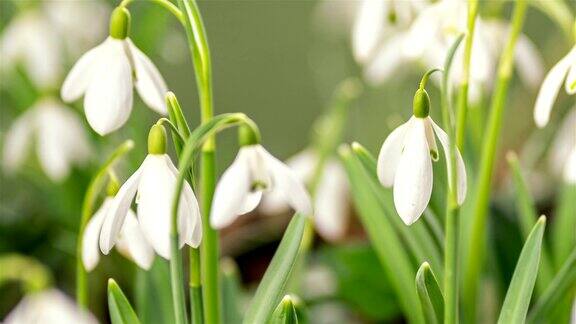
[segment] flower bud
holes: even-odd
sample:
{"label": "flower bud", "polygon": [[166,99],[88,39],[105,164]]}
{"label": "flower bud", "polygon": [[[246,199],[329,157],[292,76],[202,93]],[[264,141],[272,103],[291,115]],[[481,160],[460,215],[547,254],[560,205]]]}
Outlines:
{"label": "flower bud", "polygon": [[166,154],[166,146],[167,136],[165,128],[160,124],[154,124],[151,128],[149,132],[148,141],[148,154]]}
{"label": "flower bud", "polygon": [[130,27],[130,13],[125,7],[121,6],[113,10],[110,20],[110,25],[109,30],[110,36],[116,39],[124,39],[128,36]]}
{"label": "flower bud", "polygon": [[428,95],[425,89],[421,88],[416,91],[413,102],[413,114],[415,117],[422,118],[428,117],[429,113],[430,105],[430,100]]}
{"label": "flower bud", "polygon": [[258,144],[260,143],[260,138],[259,134],[255,133],[251,127],[245,125],[241,125],[238,130],[239,144],[241,146],[246,146]]}

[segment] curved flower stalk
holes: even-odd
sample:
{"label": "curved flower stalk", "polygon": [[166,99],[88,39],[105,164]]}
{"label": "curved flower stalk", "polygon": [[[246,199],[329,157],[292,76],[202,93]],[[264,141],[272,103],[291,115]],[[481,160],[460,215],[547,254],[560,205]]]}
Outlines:
{"label": "curved flower stalk", "polygon": [[[130,226],[129,208],[135,196],[137,207],[137,221],[145,239],[152,247],[156,253],[166,259],[170,259],[171,255],[170,248],[171,210],[178,171],[166,153],[166,133],[163,126],[156,124],[150,130],[148,146],[149,153],[139,168],[121,187],[110,205],[109,210],[103,222],[99,240],[101,251],[107,255],[114,246],[118,242],[123,226]],[[190,186],[186,181],[180,199],[182,203],[178,211],[179,246],[186,244],[193,247],[198,247],[202,238],[202,223],[198,203]]]}
{"label": "curved flower stalk", "polygon": [[[107,6],[103,3],[96,1],[88,1],[81,3],[71,3],[67,1],[50,1],[42,3],[37,9],[29,9],[17,15],[4,29],[0,42],[0,69],[4,72],[8,72],[19,64],[23,66],[34,83],[41,88],[49,88],[55,86],[62,76],[63,59],[66,53],[61,45],[66,45],[67,52],[73,54],[92,42],[101,35],[103,28],[102,19],[107,10]],[[90,26],[90,28],[82,28],[82,26]]]}
{"label": "curved flower stalk", "polygon": [[79,308],[67,295],[55,289],[52,289],[43,291],[32,293],[24,297],[19,303],[6,317],[3,323],[8,324],[35,323],[45,323],[49,324],[64,323],[93,324],[99,323],[94,316],[88,312]]}
{"label": "curved flower stalk", "polygon": [[68,176],[73,165],[83,165],[89,160],[91,153],[90,144],[80,119],[69,108],[52,98],[45,98],[40,100],[18,118],[8,130],[6,136],[3,151],[3,165],[5,172],[10,173],[14,172],[24,164],[28,152],[33,143],[37,145],[35,149],[41,167],[50,179],[57,182],[63,180]]}
{"label": "curved flower stalk", "polygon": [[[349,208],[349,185],[345,171],[338,160],[332,158],[326,162],[325,169],[319,182],[316,189],[316,196],[314,200],[314,225],[320,235],[325,239],[331,241],[336,241],[340,240],[345,236],[348,224]],[[318,156],[313,150],[308,149],[299,153],[286,161],[286,165],[291,168],[302,183],[309,183],[314,180],[314,174],[318,161]],[[267,214],[277,214],[285,211],[290,208],[278,191],[272,191],[262,199],[259,209]]]}
{"label": "curved flower stalk", "polygon": [[[459,35],[467,32],[467,2],[456,0],[442,0],[423,9],[412,25],[403,45],[404,54],[413,59],[418,59],[429,69],[442,65],[451,46]],[[483,89],[493,85],[499,55],[503,49],[510,27],[508,23],[496,20],[484,20],[478,17],[476,23],[472,45],[469,100],[478,103]],[[543,74],[543,67],[542,60],[534,44],[524,35],[520,35],[515,56],[520,77],[529,87],[535,88],[542,78]],[[464,80],[464,65],[457,62],[462,62],[464,58],[463,47],[455,53],[455,63],[451,75],[452,82],[459,84]]]}
{"label": "curved flower stalk", "polygon": [[[140,267],[146,270],[150,268],[153,262],[155,254],[153,249],[145,238],[134,212],[130,209],[128,209],[124,223],[119,233],[117,249],[124,255],[132,260]],[[109,182],[108,193],[101,206],[94,214],[86,226],[82,239],[82,260],[86,271],[90,272],[96,267],[99,261],[100,257],[99,238],[104,221],[108,214],[113,203],[113,199],[118,190],[119,185],[113,176]]]}
{"label": "curved flower stalk", "polygon": [[550,166],[554,171],[559,173],[564,181],[568,183],[576,184],[576,137],[575,133],[576,125],[576,105],[565,118],[557,134],[550,152]]}
{"label": "curved flower stalk", "polygon": [[229,225],[240,215],[245,214],[255,209],[260,202],[263,194],[269,192],[275,193],[297,212],[306,215],[312,215],[312,204],[308,193],[297,175],[285,164],[273,156],[260,145],[258,138],[244,127],[240,127],[241,147],[236,158],[229,168],[224,172],[216,187],[210,217],[210,224],[216,229],[220,229]]}
{"label": "curved flower stalk", "polygon": [[91,127],[101,135],[105,135],[120,128],[128,119],[132,110],[133,98],[133,86],[137,90],[145,104],[155,111],[163,115],[168,114],[163,96],[167,91],[166,85],[158,70],[146,55],[135,46],[128,36],[130,24],[130,15],[127,9],[123,7],[118,7],[111,14],[110,35],[103,43],[84,54],[72,69],[65,80],[61,90],[62,99],[68,102],[76,100],[84,94],[84,107],[87,119]]}
{"label": "curved flower stalk", "polygon": [[563,83],[567,94],[572,95],[576,94],[576,45],[550,70],[547,74],[542,84],[536,100],[534,112],[534,118],[537,126],[541,128],[547,125],[554,102]]}
{"label": "curved flower stalk", "polygon": [[[438,154],[435,137],[439,139],[446,157],[449,155],[450,144],[447,134],[429,116],[430,101],[425,89],[421,88],[416,91],[414,99],[414,116],[407,122],[395,129],[386,139],[383,144],[378,157],[377,172],[380,182],[386,187],[393,187],[394,204],[399,215],[406,225],[410,225],[417,221],[424,211],[430,200],[433,185],[432,160],[438,160]],[[465,165],[459,151],[456,151],[456,169],[458,181],[457,186],[457,202],[460,206],[465,199],[467,186]],[[446,163],[450,163],[449,158]]]}

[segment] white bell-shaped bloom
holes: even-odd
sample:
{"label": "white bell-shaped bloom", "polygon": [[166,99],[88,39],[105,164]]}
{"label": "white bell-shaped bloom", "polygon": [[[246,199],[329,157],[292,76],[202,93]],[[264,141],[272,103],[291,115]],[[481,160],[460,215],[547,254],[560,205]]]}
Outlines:
{"label": "white bell-shaped bloom", "polygon": [[[314,200],[314,225],[319,234],[325,239],[331,241],[336,241],[342,239],[346,233],[349,217],[349,185],[345,171],[338,160],[332,158],[327,160],[325,166],[316,188],[316,194]],[[302,183],[310,183],[313,179],[315,170],[318,163],[318,156],[314,151],[307,149],[286,160],[286,164],[291,168]],[[277,214],[286,211],[289,207],[279,192],[273,191],[264,197],[259,207],[261,211],[267,214]]]}
{"label": "white bell-shaped bloom", "polygon": [[[109,210],[105,217],[100,234],[99,242],[101,251],[107,255],[120,238],[127,243],[136,238],[136,234],[127,235],[122,233],[122,229],[126,226],[131,227],[129,217],[129,209],[135,197],[137,206],[137,221],[145,239],[153,248],[156,253],[166,259],[170,259],[170,241],[172,210],[176,186],[178,171],[167,154],[149,154],[135,173],[123,184],[110,205]],[[199,208],[196,198],[189,184],[185,181],[180,200],[178,215],[179,245],[187,244],[195,248],[199,246],[202,236],[202,226]]]}
{"label": "white bell-shaped bloom", "polygon": [[88,161],[91,154],[90,144],[80,118],[69,108],[50,98],[46,98],[39,101],[14,121],[6,133],[3,151],[3,167],[5,172],[12,173],[24,164],[30,148],[34,143],[40,165],[49,178],[55,181],[60,181],[67,177],[73,165],[81,165]]}
{"label": "white bell-shaped bloom", "polygon": [[[382,146],[378,159],[377,172],[380,182],[386,187],[393,187],[394,204],[399,215],[406,225],[411,225],[421,216],[428,204],[431,196],[433,182],[432,157],[438,157],[435,135],[440,141],[446,156],[448,156],[450,143],[447,134],[429,117],[420,118],[413,116],[410,120],[397,128],[387,137]],[[467,185],[466,172],[463,160],[458,150],[456,156],[457,163],[456,167],[457,173],[457,196],[458,204],[462,204],[465,198]]]}
{"label": "white bell-shaped bloom", "polygon": [[541,128],[547,125],[554,102],[563,83],[565,84],[565,90],[567,94],[572,95],[576,93],[576,46],[574,46],[567,55],[562,58],[547,74],[542,84],[535,103],[534,118],[537,126]]}
{"label": "white bell-shaped bloom", "polygon": [[98,322],[94,316],[88,312],[79,308],[70,297],[55,289],[51,289],[45,291],[37,292],[26,295],[6,317],[3,324],[29,324],[34,323],[57,324],[97,324]]}
{"label": "white bell-shaped bloom", "polygon": [[87,119],[92,128],[101,135],[105,135],[120,128],[128,119],[132,110],[133,98],[133,87],[135,87],[145,104],[162,115],[166,115],[167,109],[164,101],[164,97],[168,89],[158,70],[148,57],[135,46],[127,35],[130,24],[130,16],[126,8],[120,7],[112,11],[111,34],[103,43],[84,54],[70,71],[61,89],[61,96],[66,101],[74,101],[84,95],[84,107]]}
{"label": "white bell-shaped bloom", "polygon": [[238,216],[254,210],[260,202],[263,192],[276,192],[295,211],[308,216],[312,216],[312,206],[309,195],[303,183],[291,169],[268,152],[258,143],[241,147],[236,158],[229,168],[224,172],[216,187],[211,211],[210,220],[212,227],[220,229],[232,223]]}
{"label": "white bell-shaped bloom", "polygon": [[550,153],[550,165],[553,171],[560,173],[565,182],[576,184],[576,107],[574,107],[564,119],[560,128],[557,133],[556,138],[553,143]]}
{"label": "white bell-shaped bloom", "polygon": [[[136,218],[135,213],[129,208],[119,235],[117,247],[119,251],[132,260],[142,268],[148,270],[151,266],[154,260],[154,250],[145,238]],[[84,266],[87,271],[92,271],[98,264],[100,257],[99,239],[102,227],[113,201],[113,197],[106,197],[101,207],[97,210],[88,223],[83,234],[82,243],[82,259]]]}

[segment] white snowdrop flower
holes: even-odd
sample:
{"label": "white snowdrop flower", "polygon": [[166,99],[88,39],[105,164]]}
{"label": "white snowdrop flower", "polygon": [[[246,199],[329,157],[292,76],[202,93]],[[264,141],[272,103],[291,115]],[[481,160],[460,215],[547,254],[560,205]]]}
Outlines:
{"label": "white snowdrop flower", "polygon": [[576,105],[564,119],[551,148],[549,160],[551,168],[556,172],[560,173],[564,181],[576,184]]}
{"label": "white snowdrop flower", "polygon": [[[331,241],[336,241],[342,239],[345,235],[347,229],[349,212],[349,184],[344,170],[338,160],[331,158],[326,163],[324,169],[316,187],[316,195],[314,199],[314,225],[319,234],[325,239]],[[302,183],[307,183],[313,181],[314,174],[318,161],[318,156],[312,149],[306,149],[286,161],[286,163],[294,172]],[[267,214],[277,214],[286,211],[289,207],[279,192],[273,191],[264,197],[259,207],[261,211]]]}
{"label": "white snowdrop flower", "polygon": [[[134,213],[131,209],[129,209],[119,234],[117,248],[121,253],[134,261],[137,265],[146,270],[150,268],[154,260],[154,250],[145,238]],[[99,262],[100,257],[99,238],[102,226],[113,202],[113,197],[109,196],[105,198],[101,207],[97,210],[88,223],[83,234],[82,243],[82,260],[85,268],[88,272],[93,270]]]}
{"label": "white snowdrop flower", "polygon": [[548,72],[542,84],[536,100],[534,112],[534,118],[537,126],[541,128],[547,125],[554,102],[563,83],[565,84],[565,90],[567,94],[572,95],[576,93],[576,45]]}
{"label": "white snowdrop flower", "polygon": [[3,151],[3,168],[6,173],[13,173],[24,164],[30,148],[34,144],[40,165],[49,178],[55,181],[60,181],[67,177],[73,165],[82,165],[87,162],[91,154],[90,144],[80,118],[67,107],[52,98],[45,98],[40,100],[14,121],[6,133]]}
{"label": "white snowdrop flower", "polygon": [[55,32],[50,23],[42,13],[37,10],[31,9],[18,14],[6,27],[3,32],[0,41],[0,68],[4,74],[11,71],[17,66],[21,64],[33,82],[38,86],[42,88],[46,88],[53,87],[60,78],[63,54],[59,46],[59,41],[58,34]]}
{"label": "white snowdrop flower", "polygon": [[58,324],[70,324],[74,323],[83,324],[97,324],[98,322],[92,314],[79,308],[70,297],[55,289],[52,289],[39,292],[36,292],[26,295],[6,317],[3,324],[28,324],[35,323]]}
{"label": "white snowdrop flower", "polygon": [[257,136],[251,133],[243,138],[241,131],[241,147],[234,161],[221,177],[215,189],[210,218],[211,225],[216,229],[220,229],[229,225],[240,215],[247,213],[255,209],[260,202],[264,192],[276,192],[292,208],[297,212],[312,217],[312,206],[309,195],[304,185],[295,172],[282,162],[273,156],[260,145]]}
{"label": "white snowdrop flower", "polygon": [[[156,253],[166,259],[170,259],[170,239],[172,212],[178,171],[166,153],[166,133],[163,126],[156,124],[151,128],[148,141],[148,155],[138,169],[122,186],[113,200],[105,217],[100,234],[99,244],[102,252],[107,255],[118,241],[120,236],[128,243],[136,235],[122,235],[122,226],[130,226],[127,216],[132,202],[136,196],[137,212],[137,221],[145,239],[153,248]],[[181,247],[186,244],[196,248],[200,243],[202,236],[202,225],[198,203],[190,185],[185,181],[180,198],[178,213],[178,223],[179,245]]]}
{"label": "white snowdrop flower", "polygon": [[[406,225],[411,225],[421,216],[428,204],[431,196],[433,182],[432,161],[438,158],[435,136],[439,139],[446,156],[449,156],[450,143],[447,135],[429,116],[429,97],[424,89],[419,89],[416,93],[414,100],[414,116],[408,121],[391,132],[384,142],[378,157],[377,172],[380,182],[386,187],[393,187],[394,204],[399,215]],[[466,195],[467,180],[465,167],[461,155],[458,150],[456,156],[457,163],[456,167],[457,173],[457,201],[459,205],[463,203]],[[446,159],[449,164],[450,159]]]}
{"label": "white snowdrop flower", "polygon": [[118,7],[112,12],[110,28],[110,35],[103,43],[84,54],[72,69],[65,80],[61,90],[61,95],[64,100],[69,102],[77,99],[84,95],[84,108],[88,122],[95,131],[101,135],[105,135],[120,128],[128,119],[132,110],[133,98],[133,87],[135,87],[143,101],[151,108],[162,115],[166,115],[167,111],[164,100],[164,96],[167,91],[166,85],[158,70],[146,55],[137,48],[127,36],[130,23],[130,15],[126,8]]}
{"label": "white snowdrop flower", "polygon": [[[422,10],[411,26],[407,36],[404,40],[403,51],[410,58],[420,60],[427,69],[443,65],[444,60],[451,46],[459,35],[467,32],[467,2],[459,0],[442,0],[429,6]],[[510,28],[508,23],[494,20],[486,21],[478,17],[476,23],[472,47],[469,82],[469,100],[476,102],[480,99],[483,89],[492,86],[496,72],[499,56],[507,40]],[[524,35],[520,35],[515,53],[515,58],[520,76],[527,85],[533,87],[541,80],[543,72],[543,66],[541,58],[533,43]],[[451,81],[457,84],[461,83],[464,77],[463,70],[464,49],[462,45],[455,53],[454,62],[451,72]]]}

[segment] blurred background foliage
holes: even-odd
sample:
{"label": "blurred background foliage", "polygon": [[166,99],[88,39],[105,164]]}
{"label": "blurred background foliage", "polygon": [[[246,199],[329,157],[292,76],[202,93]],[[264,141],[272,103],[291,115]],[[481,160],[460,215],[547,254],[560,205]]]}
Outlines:
{"label": "blurred background foliage", "polygon": [[[326,109],[335,86],[346,77],[359,76],[361,70],[353,60],[350,48],[350,29],[355,3],[351,1],[247,1],[200,1],[213,58],[215,108],[218,113],[242,111],[256,121],[261,129],[264,144],[276,156],[286,159],[308,145],[313,121]],[[82,119],[96,153],[87,168],[75,169],[63,183],[52,183],[41,171],[33,159],[17,175],[1,173],[0,178],[0,253],[18,253],[35,258],[49,268],[57,286],[70,293],[74,291],[74,252],[82,198],[91,175],[113,148],[127,138],[135,140],[135,148],[117,168],[120,179],[125,179],[140,163],[146,152],[147,129],[159,117],[136,99],[131,119],[122,129],[106,137],[100,137],[89,128],[82,114],[81,100],[72,105]],[[399,316],[399,309],[373,250],[369,247],[356,220],[346,241],[330,246],[319,240],[311,257],[312,267],[321,277],[332,281],[322,282],[320,295],[304,296],[311,313],[324,311],[336,317],[335,322],[326,317],[326,323],[345,322],[360,319],[370,322],[393,320]],[[142,0],[132,6],[132,39],[157,65],[171,90],[177,94],[191,126],[198,125],[199,113],[195,82],[183,31],[165,11]],[[375,154],[388,132],[411,115],[412,97],[422,72],[418,65],[413,65],[379,87],[366,86],[361,97],[352,104],[344,141],[357,140]],[[154,303],[160,311],[145,313],[144,322],[153,323],[160,312],[171,312],[170,299],[163,294],[169,289],[167,264],[158,258],[152,271],[146,274],[114,252],[111,257],[105,257],[90,277],[91,308],[100,319],[106,320],[105,284],[108,277],[114,277],[130,296],[140,295],[136,306],[143,310],[147,303]],[[278,219],[265,218],[257,233],[253,230],[244,235],[236,235],[237,226],[223,232],[224,255],[235,257],[247,288],[258,281],[271,257],[287,221],[286,216]],[[536,92],[525,88],[518,82],[513,82],[505,119],[500,153],[512,149],[518,151],[535,138],[550,138],[550,130],[536,131],[531,118]],[[491,236],[498,247],[497,260],[488,260],[508,275],[512,273],[521,243],[509,197],[497,194]],[[40,94],[20,68],[14,73],[2,76],[0,90],[0,134],[4,134],[15,118],[33,104]],[[524,31],[536,43],[548,70],[566,51],[562,34],[552,22],[539,11],[530,9]],[[0,1],[0,25],[3,30],[20,10],[39,5],[38,1],[19,1]],[[218,138],[218,163],[222,171],[236,153],[235,134],[229,132]],[[0,286],[0,319],[16,304],[22,293],[16,284]],[[539,204],[545,212],[553,203],[555,181],[544,174],[537,188]],[[509,6],[498,0],[483,4],[483,14],[508,16]],[[553,123],[560,119],[571,105],[570,100],[558,101]],[[438,116],[439,92],[431,87],[432,115]],[[505,171],[505,159],[500,159],[496,173],[502,176]],[[508,184],[498,175],[496,183],[506,193]],[[64,71],[68,71],[77,58],[66,58]],[[141,294],[149,285],[156,286],[153,294]],[[238,237],[249,242],[225,243]],[[102,41],[108,31],[103,27]]]}

